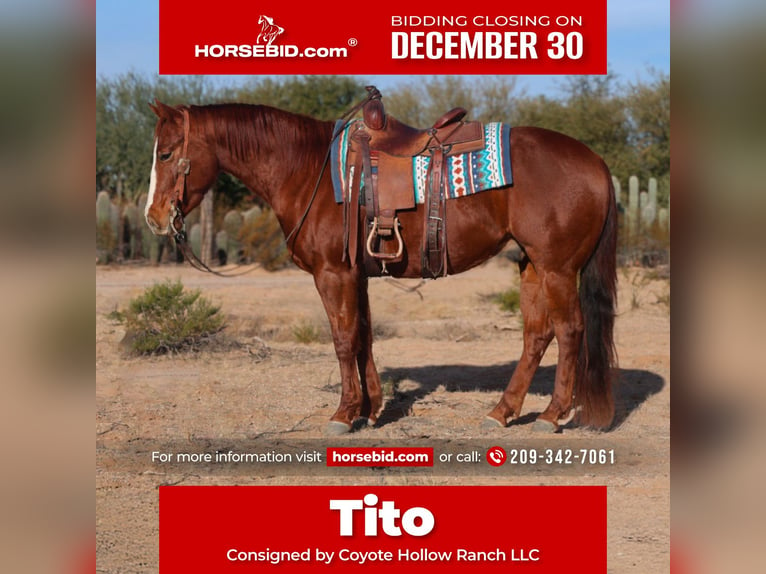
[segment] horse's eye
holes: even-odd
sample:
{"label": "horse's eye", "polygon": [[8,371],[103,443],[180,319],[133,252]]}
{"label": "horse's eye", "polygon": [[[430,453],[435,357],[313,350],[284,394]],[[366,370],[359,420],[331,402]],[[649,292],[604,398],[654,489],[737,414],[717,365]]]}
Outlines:
{"label": "horse's eye", "polygon": [[169,160],[172,154],[172,152],[169,152],[165,153],[161,153],[159,156],[160,161],[165,161]]}

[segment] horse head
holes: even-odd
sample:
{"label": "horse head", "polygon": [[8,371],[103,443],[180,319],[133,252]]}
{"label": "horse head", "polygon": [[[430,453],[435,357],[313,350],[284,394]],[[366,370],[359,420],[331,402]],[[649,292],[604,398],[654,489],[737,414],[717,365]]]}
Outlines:
{"label": "horse head", "polygon": [[190,109],[182,106],[172,107],[155,100],[155,104],[149,104],[158,118],[155,130],[152,167],[148,197],[145,212],[146,221],[153,233],[157,235],[168,235],[183,232],[183,218],[200,203],[217,176],[218,164],[215,153],[200,135],[200,127],[192,125]]}

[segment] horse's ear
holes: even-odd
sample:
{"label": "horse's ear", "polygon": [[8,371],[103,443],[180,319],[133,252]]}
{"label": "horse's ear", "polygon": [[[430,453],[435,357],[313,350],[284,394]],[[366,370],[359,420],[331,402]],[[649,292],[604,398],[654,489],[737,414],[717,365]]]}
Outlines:
{"label": "horse's ear", "polygon": [[150,103],[149,104],[150,107],[157,116],[161,119],[167,119],[171,120],[176,118],[180,118],[181,112],[175,108],[163,103],[156,99],[155,98],[154,105]]}

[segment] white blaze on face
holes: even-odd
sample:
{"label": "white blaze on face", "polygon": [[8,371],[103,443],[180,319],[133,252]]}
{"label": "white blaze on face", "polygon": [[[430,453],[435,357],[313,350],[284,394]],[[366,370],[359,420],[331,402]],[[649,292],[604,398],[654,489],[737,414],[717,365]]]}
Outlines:
{"label": "white blaze on face", "polygon": [[158,143],[158,139],[155,139],[155,142],[153,152],[153,159],[151,172],[150,176],[150,180],[148,196],[147,201],[145,208],[145,217],[147,217],[150,209],[153,203],[157,183],[156,162]]}

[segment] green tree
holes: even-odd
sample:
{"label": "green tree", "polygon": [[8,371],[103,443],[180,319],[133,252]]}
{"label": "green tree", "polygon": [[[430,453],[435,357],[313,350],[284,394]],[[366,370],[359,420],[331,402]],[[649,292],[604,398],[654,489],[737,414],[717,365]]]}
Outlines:
{"label": "green tree", "polygon": [[348,76],[313,76],[295,76],[277,79],[271,78],[258,78],[233,91],[233,95],[237,102],[263,104],[325,120],[336,119],[365,95],[364,84],[361,80]]}
{"label": "green tree", "polygon": [[637,170],[636,151],[630,144],[630,131],[625,100],[616,82],[616,77],[610,73],[604,76],[571,76],[565,90],[567,94],[567,124],[562,131],[582,141],[597,153],[602,156],[614,174],[624,180]]}
{"label": "green tree", "polygon": [[153,86],[145,78],[131,73],[114,80],[98,82],[96,92],[96,167],[97,189],[108,189],[116,192],[118,196],[131,199],[146,190],[151,164],[152,136],[154,124],[153,115],[146,104],[153,98]]}
{"label": "green tree", "polygon": [[387,111],[406,123],[419,127],[429,126],[449,109],[460,106],[467,110],[469,119],[484,121],[510,121],[514,114],[517,101],[524,94],[518,89],[516,77],[511,76],[435,76],[426,78],[420,78],[383,95],[383,101]]}

